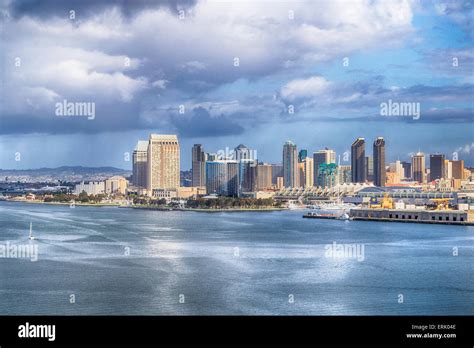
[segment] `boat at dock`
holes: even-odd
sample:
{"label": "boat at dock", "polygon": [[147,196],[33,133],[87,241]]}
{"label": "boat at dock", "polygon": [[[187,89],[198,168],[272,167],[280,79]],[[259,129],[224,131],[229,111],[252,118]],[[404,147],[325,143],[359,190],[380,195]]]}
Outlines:
{"label": "boat at dock", "polygon": [[307,218],[324,219],[337,219],[338,217],[338,215],[334,214],[328,214],[311,212],[306,214],[305,215],[304,213],[303,218]]}

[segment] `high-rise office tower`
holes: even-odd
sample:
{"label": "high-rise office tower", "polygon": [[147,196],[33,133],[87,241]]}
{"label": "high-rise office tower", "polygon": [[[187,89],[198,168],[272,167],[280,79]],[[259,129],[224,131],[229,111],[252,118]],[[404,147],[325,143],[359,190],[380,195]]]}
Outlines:
{"label": "high-rise office tower", "polygon": [[336,163],[336,154],[334,150],[328,149],[326,148],[322,150],[319,150],[313,153],[313,182],[316,186],[317,183],[318,177],[318,172],[321,164],[325,164]]}
{"label": "high-rise office tower", "polygon": [[257,189],[260,190],[268,189],[272,187],[272,165],[267,163],[259,163],[257,166]]}
{"label": "high-rise office tower", "polygon": [[240,165],[239,161],[227,161],[227,195],[230,196],[238,197],[241,195],[242,189],[240,177],[239,178],[240,172]]}
{"label": "high-rise office tower", "polygon": [[284,144],[283,151],[283,169],[284,187],[299,187],[299,183],[297,153],[297,147],[292,141],[288,141]]}
{"label": "high-rise office tower", "polygon": [[334,186],[339,183],[338,182],[339,177],[338,176],[338,167],[335,163],[332,163],[328,164],[321,164],[318,171],[318,177],[317,186],[319,186],[325,188],[329,188]]}
{"label": "high-rise office tower", "polygon": [[307,156],[308,152],[306,149],[303,149],[299,151],[298,156],[298,162],[300,162],[300,163],[304,161]]}
{"label": "high-rise office tower", "polygon": [[454,179],[458,179],[463,180],[464,178],[464,160],[453,160],[451,161],[450,161],[452,165],[452,178]]}
{"label": "high-rise office tower", "polygon": [[278,177],[283,177],[283,165],[281,164],[272,164],[272,183],[273,185],[277,185],[278,183]]}
{"label": "high-rise office tower", "polygon": [[385,175],[386,171],[385,166],[385,140],[381,137],[377,137],[373,145],[373,157],[374,185],[380,187],[385,185]]}
{"label": "high-rise office tower", "polygon": [[410,179],[411,179],[411,163],[407,162],[401,162],[402,167],[403,171],[403,178]]}
{"label": "high-rise office tower", "polygon": [[194,144],[192,151],[192,187],[204,187],[206,182],[205,177],[205,170],[206,154],[203,150],[202,144]]}
{"label": "high-rise office tower", "polygon": [[305,187],[313,187],[314,185],[314,172],[313,174],[314,169],[313,158],[309,157],[306,157],[304,160],[305,181]]}
{"label": "high-rise office tower", "polygon": [[227,171],[227,161],[223,160],[216,160],[212,161],[206,161],[206,190],[208,194],[227,195],[228,190]]}
{"label": "high-rise office tower", "polygon": [[298,162],[298,167],[299,185],[300,187],[304,187],[306,182],[305,165],[305,163],[303,162]]}
{"label": "high-rise office tower", "polygon": [[445,160],[444,167],[444,173],[443,178],[448,179],[452,179],[453,177],[452,172],[453,162],[449,160]]}
{"label": "high-rise office tower", "polygon": [[412,170],[411,176],[413,180],[419,183],[424,183],[425,181],[425,155],[421,152],[419,152],[412,156],[412,162],[411,166]]}
{"label": "high-rise office tower", "polygon": [[217,160],[206,162],[206,189],[208,194],[215,194],[227,196],[239,196],[239,162],[234,160]]}
{"label": "high-rise office tower", "polygon": [[366,156],[365,159],[366,177],[367,181],[369,181],[373,182],[374,180],[374,160],[373,156]]}
{"label": "high-rise office tower", "polygon": [[365,138],[357,138],[353,143],[351,147],[351,162],[352,182],[357,183],[364,183],[366,180],[365,156]]}
{"label": "high-rise office tower", "polygon": [[238,161],[239,165],[239,192],[252,192],[256,190],[257,184],[257,166],[258,162],[257,158],[256,151],[251,149],[244,145],[240,144],[234,149],[234,153],[233,160]]}
{"label": "high-rise office tower", "polygon": [[339,165],[337,169],[338,169],[338,182],[339,184],[350,183],[352,182],[351,170],[351,166],[349,165]]}
{"label": "high-rise office tower", "polygon": [[445,173],[445,155],[443,154],[430,154],[430,181],[443,178]]}
{"label": "high-rise office tower", "polygon": [[133,185],[138,187],[145,188],[147,187],[147,161],[148,141],[144,140],[139,140],[134,150],[132,155],[133,167],[132,181]]}
{"label": "high-rise office tower", "polygon": [[150,192],[155,189],[175,189],[180,187],[180,149],[178,140],[176,135],[165,135],[151,134],[148,142],[147,163],[147,188]]}

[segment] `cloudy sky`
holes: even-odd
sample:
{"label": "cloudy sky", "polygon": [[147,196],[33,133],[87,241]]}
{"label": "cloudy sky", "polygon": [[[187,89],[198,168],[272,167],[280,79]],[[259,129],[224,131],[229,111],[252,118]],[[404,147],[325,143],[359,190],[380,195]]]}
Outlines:
{"label": "cloudy sky", "polygon": [[[455,152],[470,165],[474,165],[474,96],[473,1],[347,0],[297,1],[98,1],[0,0],[1,41],[0,168],[32,168],[70,165],[132,167],[125,153],[131,152],[139,139],[146,139],[149,133],[178,134],[181,146],[181,169],[190,169],[191,146],[201,142],[207,151],[214,152],[243,143],[257,150],[259,159],[268,162],[281,162],[282,144],[289,139],[310,152],[326,147],[334,148],[339,155],[348,150],[354,137],[365,137],[369,144],[368,155],[375,136],[386,137],[388,160],[407,160],[412,152],[444,152],[450,159]],[[95,103],[95,119],[56,115],[56,103],[65,101]],[[390,101],[397,103],[420,103],[420,117],[381,115],[380,104]]]}

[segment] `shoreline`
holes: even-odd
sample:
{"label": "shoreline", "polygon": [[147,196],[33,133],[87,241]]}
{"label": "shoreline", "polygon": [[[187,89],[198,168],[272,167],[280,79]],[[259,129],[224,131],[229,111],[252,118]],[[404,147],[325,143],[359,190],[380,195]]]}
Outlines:
{"label": "shoreline", "polygon": [[[81,203],[75,202],[74,206],[93,207],[113,207],[135,209],[151,210],[160,211],[182,211],[207,212],[211,213],[218,212],[268,212],[290,210],[287,208],[220,208],[175,208],[165,207],[143,206],[136,206],[122,205],[118,203]],[[37,204],[54,205],[61,206],[71,206],[71,203],[64,202],[52,202],[17,200],[3,200],[3,202],[13,202],[18,203]]]}

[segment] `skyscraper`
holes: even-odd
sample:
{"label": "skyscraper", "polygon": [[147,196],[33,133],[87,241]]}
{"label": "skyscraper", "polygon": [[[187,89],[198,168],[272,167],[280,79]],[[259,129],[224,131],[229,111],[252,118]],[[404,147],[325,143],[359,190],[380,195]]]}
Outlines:
{"label": "skyscraper", "polygon": [[317,184],[318,176],[318,172],[321,164],[325,164],[336,163],[336,154],[334,150],[328,149],[326,148],[322,150],[319,150],[313,153],[313,181],[315,185]]}
{"label": "skyscraper", "polygon": [[413,180],[420,183],[424,183],[425,181],[425,156],[423,153],[419,152],[412,156],[412,162],[411,169],[412,167],[412,172],[411,176]]}
{"label": "skyscraper", "polygon": [[460,180],[464,179],[464,160],[453,160],[451,161],[452,165],[452,178],[455,179],[460,179]]}
{"label": "skyscraper", "polygon": [[401,163],[403,170],[403,178],[410,179],[411,179],[412,172],[411,174],[411,168],[412,164],[408,162],[401,162]]}
{"label": "skyscraper", "polygon": [[257,167],[257,189],[259,190],[268,189],[272,187],[272,166],[271,164],[263,163],[259,163]]}
{"label": "skyscraper", "polygon": [[319,186],[325,188],[329,188],[335,186],[338,182],[338,167],[337,165],[333,163],[328,163],[330,164],[321,164],[318,171],[318,177],[317,186]]}
{"label": "skyscraper", "polygon": [[374,181],[374,186],[385,186],[385,142],[383,137],[379,137],[374,141],[373,148],[373,159]]}
{"label": "skyscraper", "polygon": [[444,177],[445,167],[445,155],[443,154],[430,154],[430,181],[443,178]]}
{"label": "skyscraper", "polygon": [[309,157],[307,157],[304,159],[304,163],[305,169],[304,167],[305,173],[305,187],[313,187],[314,185],[314,172],[313,174],[314,169],[313,158]]}
{"label": "skyscraper", "polygon": [[180,149],[177,137],[176,135],[165,135],[151,134],[148,142],[147,161],[147,188],[151,195],[154,189],[176,189],[180,187]]}
{"label": "skyscraper", "polygon": [[239,196],[239,162],[234,160],[217,160],[206,162],[206,189],[208,194],[215,194],[227,196]]}
{"label": "skyscraper", "polygon": [[298,162],[300,162],[300,163],[304,161],[307,156],[308,151],[305,149],[303,149],[299,151],[298,156]]}
{"label": "skyscraper", "polygon": [[206,182],[205,177],[205,171],[206,153],[204,152],[201,144],[194,144],[192,151],[192,187],[204,187]]}
{"label": "skyscraper", "polygon": [[208,194],[227,195],[228,190],[227,171],[227,160],[216,160],[212,161],[206,161],[206,190]]}
{"label": "skyscraper", "polygon": [[369,181],[374,181],[374,160],[373,156],[366,156],[365,159],[366,176],[366,180]]}
{"label": "skyscraper", "polygon": [[351,147],[351,162],[352,182],[357,183],[362,183],[366,181],[365,155],[365,138],[357,138],[353,143]]}
{"label": "skyscraper", "polygon": [[252,150],[246,146],[240,143],[234,150],[234,154],[233,159],[239,162],[239,194],[242,192],[251,192],[256,190],[257,184],[257,166],[258,162],[256,152],[256,150]]}
{"label": "skyscraper", "polygon": [[303,162],[298,162],[298,177],[299,185],[300,187],[304,187],[306,182],[305,165],[305,163]]}
{"label": "skyscraper", "polygon": [[284,144],[283,151],[283,169],[284,187],[299,187],[299,183],[297,155],[297,147],[292,141],[288,141]]}
{"label": "skyscraper", "polygon": [[132,181],[133,185],[138,187],[145,188],[147,187],[147,161],[148,141],[144,140],[139,140],[134,150],[132,155],[133,167]]}

